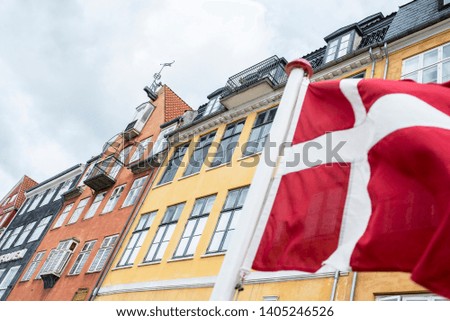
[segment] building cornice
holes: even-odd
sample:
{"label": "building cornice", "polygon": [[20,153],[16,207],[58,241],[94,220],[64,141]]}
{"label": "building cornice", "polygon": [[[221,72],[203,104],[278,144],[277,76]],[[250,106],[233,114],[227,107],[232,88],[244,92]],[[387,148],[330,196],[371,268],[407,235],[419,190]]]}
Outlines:
{"label": "building cornice", "polygon": [[284,87],[282,87],[277,89],[269,94],[246,103],[230,110],[227,110],[203,121],[181,130],[176,133],[178,134],[168,137],[171,143],[175,143],[189,140],[196,135],[207,131],[220,125],[220,124],[229,123],[233,121],[246,116],[256,110],[263,109],[279,103],[283,93]]}

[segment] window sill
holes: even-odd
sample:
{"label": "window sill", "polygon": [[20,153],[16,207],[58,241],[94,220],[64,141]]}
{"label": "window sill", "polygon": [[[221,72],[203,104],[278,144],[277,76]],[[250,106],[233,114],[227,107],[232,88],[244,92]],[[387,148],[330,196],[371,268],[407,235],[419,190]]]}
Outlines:
{"label": "window sill", "polygon": [[98,270],[100,271],[95,271],[89,272],[89,271],[84,274],[90,274],[99,273],[103,270]]}
{"label": "window sill", "polygon": [[228,163],[225,163],[212,167],[207,168],[206,171],[209,171],[220,168],[227,166],[230,166],[231,168],[231,162],[226,162]]}
{"label": "window sill", "polygon": [[202,255],[201,258],[205,258],[219,256],[224,256],[226,253],[226,251],[222,251],[224,252],[219,252],[209,253]]}
{"label": "window sill", "polygon": [[178,181],[180,181],[194,176],[199,175],[200,171],[186,176],[184,176],[179,178]]}
{"label": "window sill", "polygon": [[242,157],[238,159],[238,161],[242,161],[253,157],[260,156],[262,153],[262,151],[259,152],[245,156],[242,156]]}
{"label": "window sill", "polygon": [[173,181],[171,181],[161,184],[159,184],[152,188],[154,190],[167,185],[172,184]]}
{"label": "window sill", "polygon": [[155,265],[159,264],[162,262],[160,261],[155,261],[151,262],[146,262],[139,264],[138,263],[138,267],[144,266]]}
{"label": "window sill", "polygon": [[121,270],[128,269],[132,268],[134,266],[132,265],[128,265],[124,266],[120,266],[120,267],[118,266],[114,268],[111,269],[111,271]]}
{"label": "window sill", "polygon": [[185,261],[192,260],[193,258],[193,256],[188,256],[190,257],[185,257],[173,258],[167,261],[167,263],[174,262]]}

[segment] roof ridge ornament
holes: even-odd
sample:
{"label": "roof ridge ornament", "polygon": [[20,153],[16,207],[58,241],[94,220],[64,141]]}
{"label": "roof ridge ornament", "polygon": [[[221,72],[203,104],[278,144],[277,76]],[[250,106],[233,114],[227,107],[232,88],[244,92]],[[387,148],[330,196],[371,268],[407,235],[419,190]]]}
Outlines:
{"label": "roof ridge ornament", "polygon": [[164,63],[160,64],[162,66],[159,72],[155,73],[153,77],[154,78],[153,83],[149,86],[151,87],[146,86],[143,90],[147,93],[147,95],[150,99],[155,100],[157,97],[156,91],[162,86],[162,84],[159,80],[161,79],[161,74],[162,70],[166,67],[171,67],[175,60],[171,61],[173,62],[168,63]]}

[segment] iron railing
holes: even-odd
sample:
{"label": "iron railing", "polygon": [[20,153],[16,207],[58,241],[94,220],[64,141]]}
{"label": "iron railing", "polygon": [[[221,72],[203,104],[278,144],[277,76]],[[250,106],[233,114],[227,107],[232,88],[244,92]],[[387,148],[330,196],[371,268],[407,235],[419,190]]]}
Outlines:
{"label": "iron railing", "polygon": [[229,78],[222,94],[222,99],[234,93],[242,90],[264,79],[266,79],[275,87],[283,84],[287,82],[287,76],[285,69],[287,62],[284,58],[278,58],[277,56],[273,56],[263,61],[262,61],[255,65],[248,68]]}

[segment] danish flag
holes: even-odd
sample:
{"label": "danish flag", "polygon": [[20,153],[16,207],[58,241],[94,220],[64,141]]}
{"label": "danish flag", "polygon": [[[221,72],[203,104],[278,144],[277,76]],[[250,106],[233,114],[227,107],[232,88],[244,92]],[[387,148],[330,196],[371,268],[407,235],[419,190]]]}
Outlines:
{"label": "danish flag", "polygon": [[[261,271],[296,270],[309,272],[340,271],[409,271],[414,281],[440,295],[450,297],[450,84],[420,84],[410,81],[395,81],[368,79],[361,80],[347,79],[346,80],[316,82],[309,85],[290,148],[285,154],[278,169],[279,182],[272,207],[252,267]],[[335,149],[339,145],[338,157],[329,158],[330,147],[324,148],[331,140]]]}

